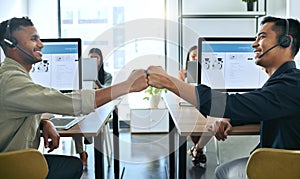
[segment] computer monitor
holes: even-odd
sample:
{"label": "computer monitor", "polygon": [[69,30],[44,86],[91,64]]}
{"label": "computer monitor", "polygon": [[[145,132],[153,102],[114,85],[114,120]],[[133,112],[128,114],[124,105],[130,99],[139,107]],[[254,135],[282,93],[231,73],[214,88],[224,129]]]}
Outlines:
{"label": "computer monitor", "polygon": [[42,49],[43,57],[41,62],[34,64],[30,72],[30,75],[33,81],[44,86],[52,88],[59,90],[63,92],[69,92],[74,90],[78,90],[82,88],[81,65],[81,38],[62,38],[58,39],[41,39],[45,47]]}
{"label": "computer monitor", "polygon": [[255,58],[254,49],[252,48],[252,44],[255,40],[254,38],[236,37],[233,38],[229,37],[224,37],[222,38],[218,37],[212,38],[214,37],[204,38],[203,37],[198,39],[198,57],[201,64],[200,68],[200,72],[198,74],[199,83],[209,86],[213,89],[230,92],[239,92],[248,91],[260,88],[264,84],[268,77],[264,70],[259,66],[255,64]]}

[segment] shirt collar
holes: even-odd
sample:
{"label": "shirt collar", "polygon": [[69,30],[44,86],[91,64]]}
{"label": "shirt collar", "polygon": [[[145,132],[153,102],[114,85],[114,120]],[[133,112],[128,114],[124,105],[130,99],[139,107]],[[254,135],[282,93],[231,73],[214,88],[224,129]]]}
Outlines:
{"label": "shirt collar", "polygon": [[281,74],[290,69],[295,68],[296,68],[296,66],[295,61],[289,61],[287,62],[286,62],[277,69],[270,78],[273,78]]}
{"label": "shirt collar", "polygon": [[10,67],[14,67],[18,69],[19,70],[20,70],[25,73],[29,74],[27,71],[21,64],[14,60],[10,58],[6,57],[4,60],[4,62],[2,64],[3,68],[5,66]]}

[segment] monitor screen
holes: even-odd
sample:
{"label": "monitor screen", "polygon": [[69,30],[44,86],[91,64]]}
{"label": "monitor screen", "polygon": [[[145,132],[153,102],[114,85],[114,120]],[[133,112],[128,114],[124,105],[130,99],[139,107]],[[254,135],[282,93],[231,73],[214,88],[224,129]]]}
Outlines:
{"label": "monitor screen", "polygon": [[214,38],[199,38],[198,43],[198,54],[199,60],[201,64],[200,69],[200,73],[198,73],[198,78],[201,80],[200,83],[209,86],[213,89],[231,92],[238,92],[254,90],[254,89],[261,88],[263,84],[264,84],[268,77],[264,70],[259,66],[255,64],[255,58],[254,49],[252,48],[252,44],[256,38]]}
{"label": "monitor screen", "polygon": [[52,88],[59,90],[63,92],[68,92],[81,89],[82,85],[81,78],[81,38],[62,38],[60,39],[41,39],[45,47],[42,50],[43,56],[41,62],[34,64],[30,72],[30,75],[33,81],[44,86]]}

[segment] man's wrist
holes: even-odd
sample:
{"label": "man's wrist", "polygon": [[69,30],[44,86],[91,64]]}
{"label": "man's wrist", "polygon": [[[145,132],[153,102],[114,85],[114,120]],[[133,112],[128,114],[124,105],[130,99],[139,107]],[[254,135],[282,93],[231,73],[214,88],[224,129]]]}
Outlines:
{"label": "man's wrist", "polygon": [[224,118],[224,120],[230,123],[230,118]]}
{"label": "man's wrist", "polygon": [[50,113],[43,113],[41,116],[41,120],[48,120],[54,117],[54,115]]}
{"label": "man's wrist", "polygon": [[49,113],[43,113],[40,118],[41,118],[40,127],[41,131],[42,130],[44,126],[48,123],[53,124],[48,120],[51,119],[53,116],[54,118],[54,115]]}

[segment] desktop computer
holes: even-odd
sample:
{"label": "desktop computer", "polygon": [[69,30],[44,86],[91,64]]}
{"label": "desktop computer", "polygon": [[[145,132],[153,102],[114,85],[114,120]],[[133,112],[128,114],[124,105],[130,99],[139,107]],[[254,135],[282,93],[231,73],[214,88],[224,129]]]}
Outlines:
{"label": "desktop computer", "polygon": [[263,71],[261,67],[256,65],[255,62],[254,49],[252,48],[252,44],[256,38],[244,37],[206,37],[208,38],[201,37],[198,41],[198,59],[201,65],[198,71],[198,78],[199,84],[204,84],[211,87],[213,89],[230,92],[239,92],[248,91],[256,89],[263,87],[262,86],[268,78],[267,74]]}

